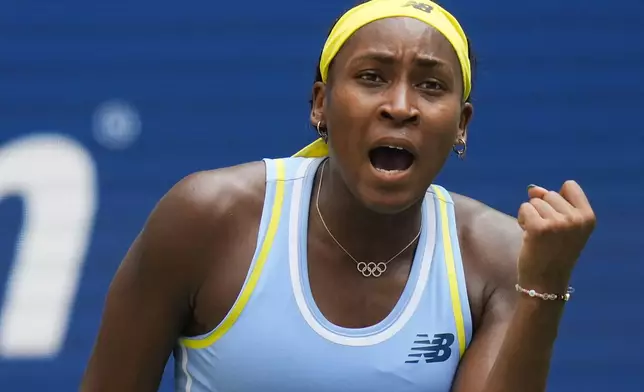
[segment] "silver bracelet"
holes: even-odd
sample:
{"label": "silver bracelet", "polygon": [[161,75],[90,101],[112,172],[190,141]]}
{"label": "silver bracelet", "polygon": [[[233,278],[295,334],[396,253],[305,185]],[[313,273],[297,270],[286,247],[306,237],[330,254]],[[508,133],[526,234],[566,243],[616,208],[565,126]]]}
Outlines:
{"label": "silver bracelet", "polygon": [[574,292],[574,288],[568,286],[567,293],[563,294],[539,293],[534,290],[529,290],[525,289],[518,284],[516,284],[515,287],[518,292],[529,295],[531,297],[537,297],[543,300],[562,300],[567,302],[570,298],[572,293]]}

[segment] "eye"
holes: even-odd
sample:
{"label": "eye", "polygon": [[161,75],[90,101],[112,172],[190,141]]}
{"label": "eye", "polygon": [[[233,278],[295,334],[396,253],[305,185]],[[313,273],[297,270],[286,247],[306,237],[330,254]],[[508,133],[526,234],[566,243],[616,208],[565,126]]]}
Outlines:
{"label": "eye", "polygon": [[383,83],[384,81],[378,74],[372,71],[368,71],[360,74],[358,76],[359,79],[370,83]]}
{"label": "eye", "polygon": [[423,82],[418,85],[419,88],[429,90],[442,90],[444,89],[442,85],[438,81],[434,80],[430,80]]}

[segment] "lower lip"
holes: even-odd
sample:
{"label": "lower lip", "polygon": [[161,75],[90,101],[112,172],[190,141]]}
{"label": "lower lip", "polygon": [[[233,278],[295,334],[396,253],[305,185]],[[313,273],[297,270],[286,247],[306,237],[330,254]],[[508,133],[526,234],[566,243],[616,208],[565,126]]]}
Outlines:
{"label": "lower lip", "polygon": [[401,171],[383,171],[376,169],[372,164],[370,166],[375,175],[381,179],[385,181],[392,182],[400,181],[411,174],[411,171],[414,165],[414,162],[410,167],[405,170]]}

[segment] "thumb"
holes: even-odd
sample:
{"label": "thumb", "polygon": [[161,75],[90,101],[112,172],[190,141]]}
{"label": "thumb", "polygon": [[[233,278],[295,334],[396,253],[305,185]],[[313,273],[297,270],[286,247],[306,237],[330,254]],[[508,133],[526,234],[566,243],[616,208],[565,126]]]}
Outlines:
{"label": "thumb", "polygon": [[527,190],[529,198],[542,198],[547,194],[548,190],[542,187],[533,184],[529,184],[531,185],[528,185]]}

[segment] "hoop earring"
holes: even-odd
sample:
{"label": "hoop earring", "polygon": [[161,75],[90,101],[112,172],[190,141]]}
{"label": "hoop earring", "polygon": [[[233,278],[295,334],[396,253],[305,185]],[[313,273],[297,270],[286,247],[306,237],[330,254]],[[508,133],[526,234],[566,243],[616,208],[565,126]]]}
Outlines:
{"label": "hoop earring", "polygon": [[[457,142],[453,147],[453,151],[457,156],[460,160],[464,160],[466,156],[467,149],[467,145],[465,141],[461,138],[459,138]],[[462,149],[457,147],[462,146]]]}
{"label": "hoop earring", "polygon": [[326,143],[328,139],[328,133],[326,129],[322,129],[321,126],[322,121],[318,121],[316,128],[318,134],[324,141]]}

